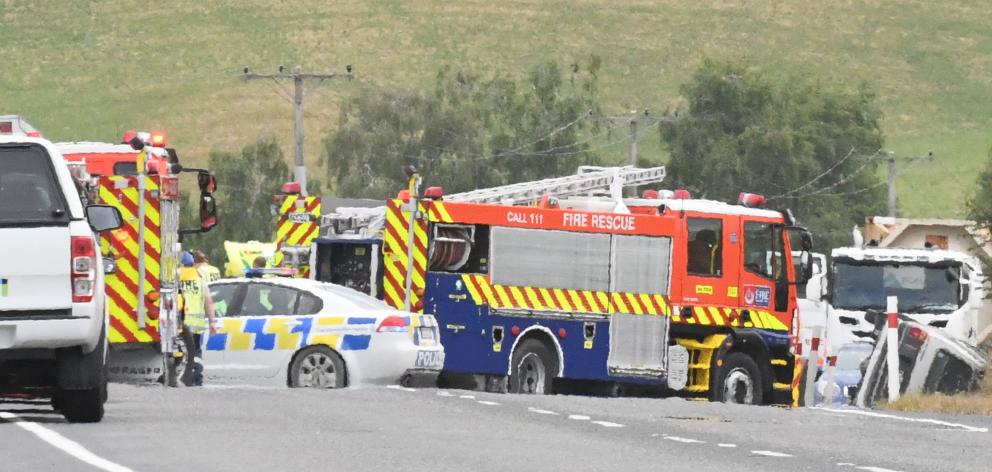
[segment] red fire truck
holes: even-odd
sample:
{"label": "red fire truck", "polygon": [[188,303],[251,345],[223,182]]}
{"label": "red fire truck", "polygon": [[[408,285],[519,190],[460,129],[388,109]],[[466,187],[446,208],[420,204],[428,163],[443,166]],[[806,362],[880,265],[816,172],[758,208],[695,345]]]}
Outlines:
{"label": "red fire truck", "polygon": [[[355,216],[339,215],[316,240],[315,273],[341,283],[375,292],[392,305],[436,315],[447,355],[442,379],[484,379],[486,388],[524,393],[603,388],[610,393],[650,386],[687,391],[690,395],[737,403],[791,403],[798,372],[794,350],[798,331],[796,284],[808,277],[805,268],[797,275],[792,262],[792,248],[808,253],[812,245],[808,231],[795,225],[789,212],[761,209],[762,197],[743,193],[738,205],[693,199],[684,191],[646,191],[642,198],[621,198],[622,186],[661,181],[665,169],[593,168],[574,176],[447,196],[437,187],[427,189],[420,200],[414,185],[401,198],[388,201],[378,240],[366,226],[357,232],[339,231],[343,226],[354,228]],[[355,280],[337,273],[343,270],[372,280]],[[588,196],[608,189],[610,195]]]}
{"label": "red fire truck", "polygon": [[[111,379],[134,381],[162,380],[173,386],[186,363],[177,312],[177,286],[181,235],[208,231],[217,223],[215,202],[212,196],[216,185],[215,177],[206,170],[181,167],[176,150],[167,146],[165,133],[125,132],[122,143],[70,142],[57,144],[70,166],[76,168],[76,174],[88,176],[87,193],[94,202],[111,205],[119,209],[125,222],[122,228],[101,234],[101,246],[105,259],[107,305],[109,316],[108,340],[111,348],[108,357],[108,368]],[[200,228],[180,229],[180,172],[195,172],[200,192],[199,205]]]}

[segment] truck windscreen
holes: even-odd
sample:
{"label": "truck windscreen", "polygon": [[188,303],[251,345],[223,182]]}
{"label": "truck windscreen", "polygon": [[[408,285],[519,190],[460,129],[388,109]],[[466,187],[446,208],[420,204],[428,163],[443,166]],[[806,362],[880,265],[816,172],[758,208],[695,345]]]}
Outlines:
{"label": "truck windscreen", "polygon": [[935,263],[912,263],[888,261],[859,261],[839,258],[834,260],[832,280],[832,306],[838,309],[859,310],[876,309],[885,311],[888,296],[898,296],[899,312],[906,313],[951,313],[960,306],[960,293],[959,289],[960,263],[951,261]]}

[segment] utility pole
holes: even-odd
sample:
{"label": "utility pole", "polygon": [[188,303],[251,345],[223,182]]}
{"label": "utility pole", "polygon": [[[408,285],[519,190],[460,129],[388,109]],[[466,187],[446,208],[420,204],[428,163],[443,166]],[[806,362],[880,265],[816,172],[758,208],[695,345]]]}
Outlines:
{"label": "utility pole", "polygon": [[933,153],[929,151],[926,156],[896,156],[891,150],[887,153],[870,158],[876,160],[885,160],[888,166],[887,170],[888,188],[888,217],[896,217],[896,178],[898,174],[897,167],[900,163],[906,165],[921,161],[933,162],[934,158]]}
{"label": "utility pole", "polygon": [[609,116],[601,118],[614,125],[629,123],[630,142],[629,161],[629,165],[636,166],[637,160],[638,123],[643,122],[646,126],[650,126],[661,120],[650,116],[649,112],[646,108],[641,114],[636,110],[632,110],[629,115]]}
{"label": "utility pole", "polygon": [[[303,150],[304,144],[303,110],[304,98],[306,94],[304,90],[304,82],[309,80],[321,83],[328,79],[341,78],[353,79],[352,65],[348,64],[346,68],[346,74],[332,73],[319,74],[315,73],[304,73],[301,66],[296,66],[291,72],[281,65],[276,74],[261,74],[253,72],[248,67],[244,67],[242,77],[245,82],[258,79],[265,79],[272,80],[279,88],[282,95],[293,103],[294,107],[295,135],[295,158],[294,181],[300,184],[302,194],[307,195],[307,184]],[[284,82],[289,80],[293,82],[294,91],[291,95]]]}

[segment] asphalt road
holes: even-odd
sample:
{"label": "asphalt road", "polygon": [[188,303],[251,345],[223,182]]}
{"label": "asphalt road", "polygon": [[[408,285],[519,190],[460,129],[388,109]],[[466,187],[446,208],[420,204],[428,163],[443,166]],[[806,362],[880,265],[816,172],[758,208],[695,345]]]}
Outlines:
{"label": "asphalt road", "polygon": [[192,470],[201,471],[364,470],[389,471],[621,470],[752,471],[787,470],[834,471],[986,471],[992,463],[992,417],[875,416],[877,412],[736,406],[668,399],[501,395],[457,390],[373,388],[322,391],[230,386],[180,389],[111,385],[106,417],[101,424],[67,424],[44,403],[25,401],[0,404],[0,470]]}

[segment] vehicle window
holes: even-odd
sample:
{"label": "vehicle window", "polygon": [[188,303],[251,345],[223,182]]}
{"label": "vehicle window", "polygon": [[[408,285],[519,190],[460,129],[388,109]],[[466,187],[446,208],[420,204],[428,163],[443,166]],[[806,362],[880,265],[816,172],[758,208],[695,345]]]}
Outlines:
{"label": "vehicle window", "polygon": [[960,288],[960,264],[944,262],[934,264],[844,259],[839,258],[834,261],[832,276],[833,307],[851,310],[887,309],[887,296],[898,296],[899,310],[906,313],[951,313],[963,304]]}
{"label": "vehicle window", "polygon": [[240,314],[244,316],[275,316],[292,314],[297,295],[297,290],[286,287],[256,283],[251,283],[247,290]]}
{"label": "vehicle window", "polygon": [[714,276],[720,276],[722,272],[722,221],[717,219],[689,218],[687,222],[688,232],[688,272],[693,275]]}
{"label": "vehicle window", "polygon": [[9,223],[67,223],[69,219],[65,202],[48,154],[42,147],[35,145],[27,146],[0,146],[0,224]]}
{"label": "vehicle window", "polygon": [[744,229],[744,265],[746,270],[752,273],[771,279],[773,276],[773,262],[775,258],[772,257],[772,224],[759,222],[745,222]]}
{"label": "vehicle window", "polygon": [[925,383],[925,393],[939,392],[948,395],[952,395],[974,389],[976,379],[975,372],[969,365],[946,350],[940,349],[935,356]]}
{"label": "vehicle window", "polygon": [[323,304],[322,300],[312,294],[305,292],[300,292],[296,310],[296,315],[307,315],[316,314],[321,311]]}
{"label": "vehicle window", "polygon": [[123,176],[132,176],[137,175],[137,162],[116,162],[113,167],[113,171],[114,175]]}
{"label": "vehicle window", "polygon": [[238,285],[234,284],[215,284],[210,286],[210,292],[213,302],[216,316],[222,317],[227,315],[234,300],[233,299],[237,291]]}
{"label": "vehicle window", "polygon": [[859,370],[861,364],[872,352],[870,347],[860,347],[848,349],[844,348],[838,351],[836,366],[837,370],[848,371]]}
{"label": "vehicle window", "polygon": [[333,305],[325,308],[336,310],[341,309],[347,310],[350,309],[365,309],[382,310],[391,308],[383,302],[373,297],[349,288],[331,284],[321,284],[320,287],[324,291],[334,295],[337,300]]}

